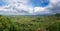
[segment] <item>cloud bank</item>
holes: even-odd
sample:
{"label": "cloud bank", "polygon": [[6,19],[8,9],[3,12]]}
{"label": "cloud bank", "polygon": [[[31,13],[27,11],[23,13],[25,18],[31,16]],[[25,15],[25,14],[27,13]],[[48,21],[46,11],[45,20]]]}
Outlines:
{"label": "cloud bank", "polygon": [[[6,2],[3,3],[5,4],[1,3],[0,2],[0,6],[1,4],[3,5],[1,6],[0,7],[0,14],[5,15],[40,15],[49,14],[53,14],[60,13],[60,0],[49,0],[49,5],[45,7],[36,6],[32,5],[31,0],[7,0],[5,1],[6,0],[2,0]],[[8,4],[7,5],[7,3],[8,3]]]}

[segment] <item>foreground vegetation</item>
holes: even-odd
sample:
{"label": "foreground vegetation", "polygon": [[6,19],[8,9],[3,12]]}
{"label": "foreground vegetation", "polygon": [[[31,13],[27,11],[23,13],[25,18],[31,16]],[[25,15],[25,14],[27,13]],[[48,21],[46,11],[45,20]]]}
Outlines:
{"label": "foreground vegetation", "polygon": [[58,14],[50,16],[1,16],[0,14],[0,31],[60,31],[59,28],[60,30],[60,17],[59,19],[60,15]]}

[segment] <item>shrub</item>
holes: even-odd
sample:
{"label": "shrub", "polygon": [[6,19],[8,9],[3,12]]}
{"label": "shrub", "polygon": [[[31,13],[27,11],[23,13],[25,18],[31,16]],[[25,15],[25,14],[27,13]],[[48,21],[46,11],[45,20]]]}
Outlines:
{"label": "shrub", "polygon": [[47,28],[47,30],[52,31],[60,31],[60,22],[57,22],[53,24]]}

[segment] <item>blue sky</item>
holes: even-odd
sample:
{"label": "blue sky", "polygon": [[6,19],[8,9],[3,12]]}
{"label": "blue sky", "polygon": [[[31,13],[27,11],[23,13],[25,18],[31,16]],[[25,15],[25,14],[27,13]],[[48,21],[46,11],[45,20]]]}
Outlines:
{"label": "blue sky", "polygon": [[0,0],[0,6],[3,6],[8,5],[7,1],[5,0]]}
{"label": "blue sky", "polygon": [[39,15],[52,14],[60,13],[60,0],[0,0],[0,14],[9,15]]}
{"label": "blue sky", "polygon": [[48,6],[49,2],[49,0],[31,0],[32,2],[33,7],[34,6],[43,7]]}

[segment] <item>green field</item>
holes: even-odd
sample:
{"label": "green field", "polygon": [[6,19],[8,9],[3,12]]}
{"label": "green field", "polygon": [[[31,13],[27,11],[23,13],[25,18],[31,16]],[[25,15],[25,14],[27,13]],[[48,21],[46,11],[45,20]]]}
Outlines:
{"label": "green field", "polygon": [[35,15],[37,16],[32,15],[28,16],[21,16],[23,15],[17,16],[19,15],[13,16],[4,16],[0,15],[0,31],[60,31],[59,28],[60,30],[60,14],[56,14],[56,15],[45,16],[41,16]]}

